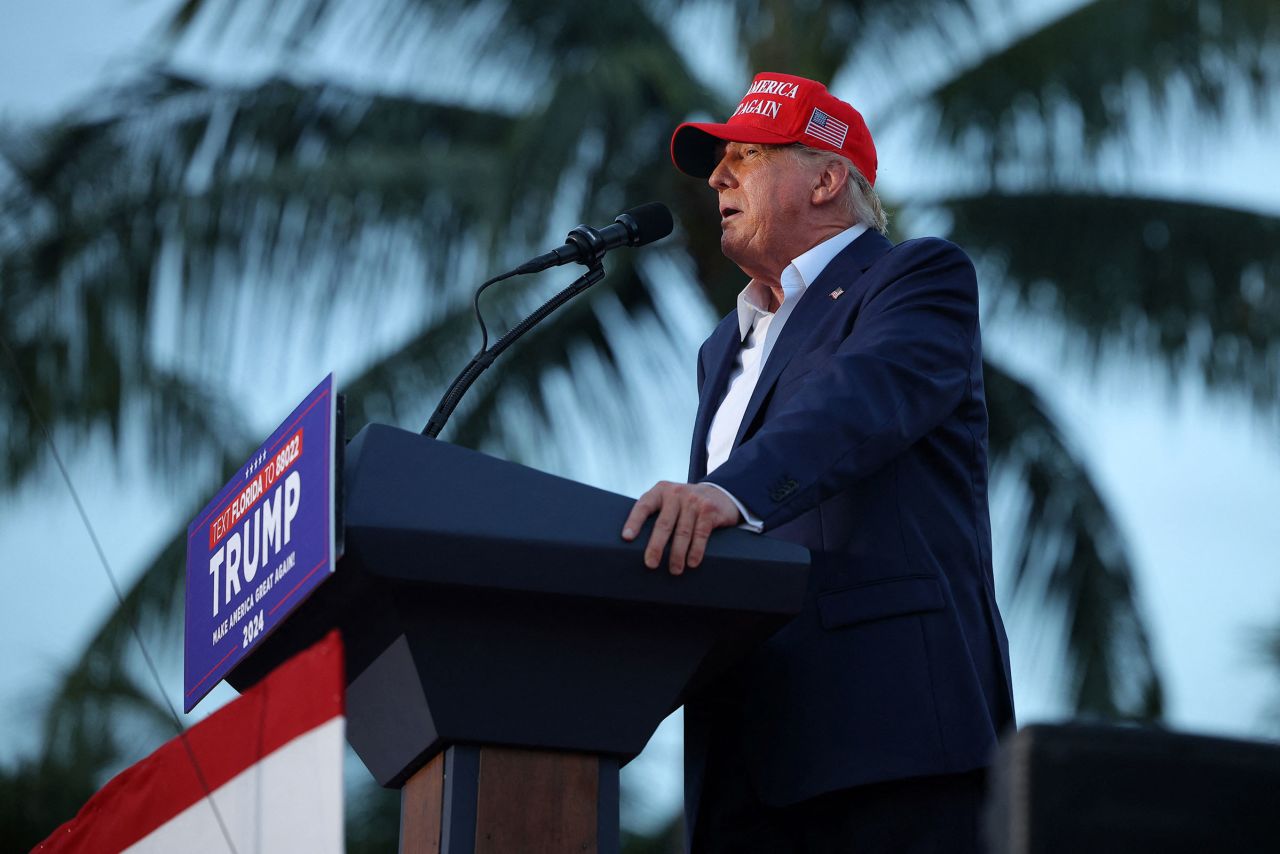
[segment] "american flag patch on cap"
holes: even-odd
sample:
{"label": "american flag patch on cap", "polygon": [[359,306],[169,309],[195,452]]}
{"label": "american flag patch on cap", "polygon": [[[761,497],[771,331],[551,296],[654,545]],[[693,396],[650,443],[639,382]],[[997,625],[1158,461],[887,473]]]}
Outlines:
{"label": "american flag patch on cap", "polygon": [[849,128],[847,124],[832,117],[816,107],[805,129],[805,133],[815,137],[837,148],[843,148]]}

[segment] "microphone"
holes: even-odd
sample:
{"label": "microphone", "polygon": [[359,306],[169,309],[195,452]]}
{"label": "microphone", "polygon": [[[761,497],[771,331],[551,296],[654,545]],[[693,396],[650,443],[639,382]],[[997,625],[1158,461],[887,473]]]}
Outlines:
{"label": "microphone", "polygon": [[649,202],[626,211],[615,218],[614,223],[598,230],[585,225],[579,225],[570,231],[563,246],[525,262],[513,271],[513,275],[522,275],[573,262],[591,265],[609,251],[620,246],[642,246],[670,235],[673,228],[673,218],[667,206],[659,202]]}

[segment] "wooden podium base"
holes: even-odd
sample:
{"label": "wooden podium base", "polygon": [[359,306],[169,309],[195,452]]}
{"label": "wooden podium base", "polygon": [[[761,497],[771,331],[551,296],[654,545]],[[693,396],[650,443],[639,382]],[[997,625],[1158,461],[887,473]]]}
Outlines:
{"label": "wooden podium base", "polygon": [[486,746],[454,746],[437,756],[407,780],[402,789],[400,848],[401,854],[487,854],[580,852],[584,854],[617,854],[620,847],[618,819],[618,760],[591,754]]}

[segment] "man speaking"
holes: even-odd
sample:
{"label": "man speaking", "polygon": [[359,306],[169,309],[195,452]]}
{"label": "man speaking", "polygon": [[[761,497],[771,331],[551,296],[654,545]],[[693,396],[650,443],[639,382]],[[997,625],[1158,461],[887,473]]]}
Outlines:
{"label": "man speaking", "polygon": [[722,250],[749,278],[733,312],[721,321],[698,353],[699,400],[688,484],[658,483],[635,503],[622,535],[633,540],[648,517],[658,514],[643,559],[676,574],[698,567],[712,529],[741,524],[808,547],[814,558],[803,611],[712,690],[686,706],[686,815],[694,852],[768,851],[941,852],[978,850],[983,774],[999,733],[1013,721],[1006,637],[994,598],[987,490],[987,433],[975,272],[967,256],[953,244],[932,237],[894,245],[884,237],[885,218],[873,188],[877,164],[875,146],[860,113],[816,82],[785,74],[761,73],[726,124],[685,123],[672,135],[671,155],[679,170],[707,181],[718,197]]}

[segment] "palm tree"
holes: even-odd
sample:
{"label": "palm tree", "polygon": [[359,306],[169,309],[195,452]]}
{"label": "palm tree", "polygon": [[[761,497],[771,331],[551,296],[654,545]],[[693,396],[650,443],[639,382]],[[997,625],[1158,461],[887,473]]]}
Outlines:
{"label": "palm tree", "polygon": [[[12,487],[35,474],[44,451],[33,411],[69,444],[106,430],[121,445],[140,446],[176,470],[195,507],[252,446],[248,416],[215,388],[234,388],[340,358],[356,366],[344,386],[351,429],[371,419],[420,426],[434,397],[474,347],[469,284],[541,250],[575,221],[606,222],[618,209],[655,197],[677,213],[676,237],[638,257],[612,256],[607,282],[559,313],[469,396],[444,437],[575,473],[554,450],[569,441],[558,414],[566,404],[596,417],[592,440],[622,461],[651,453],[653,397],[676,409],[684,377],[694,346],[736,292],[738,273],[717,252],[706,189],[673,173],[664,154],[670,128],[694,112],[726,115],[747,77],[711,83],[701,51],[718,54],[718,68],[774,68],[826,80],[856,79],[880,97],[865,110],[878,137],[910,127],[933,158],[966,180],[942,182],[927,196],[884,189],[897,223],[949,220],[949,235],[982,259],[989,318],[1048,317],[1080,343],[1073,354],[1089,365],[1123,352],[1199,373],[1212,389],[1249,396],[1260,412],[1274,413],[1280,368],[1280,220],[1207,203],[1138,195],[1101,177],[1100,157],[1132,137],[1134,108],[1183,124],[1217,119],[1237,93],[1271,107],[1280,11],[1266,0],[1093,0],[1025,30],[1001,30],[999,8],[981,0],[617,2],[606,4],[389,0],[382,4],[304,0],[285,15],[273,3],[185,0],[172,16],[173,60],[50,127],[4,135],[0,159],[10,173],[0,192],[0,330],[16,369],[0,373],[4,482]],[[1148,719],[1161,714],[1160,685],[1124,540],[1083,460],[1039,394],[1006,365],[986,361],[994,482],[1020,496],[1021,516],[996,535],[1013,544],[1006,608],[1050,614],[1061,635],[1063,683],[1077,713]],[[52,702],[46,752],[110,730],[116,711],[146,721],[126,619],[140,620],[157,645],[176,635],[182,547],[178,531],[90,643]],[[250,79],[179,70],[195,39],[234,41],[248,31],[272,33],[277,72]],[[410,70],[402,78],[348,79],[322,66],[323,46],[353,40]],[[535,299],[523,286],[498,287],[486,299],[486,315],[508,323]],[[319,343],[283,349],[262,331]]]}

